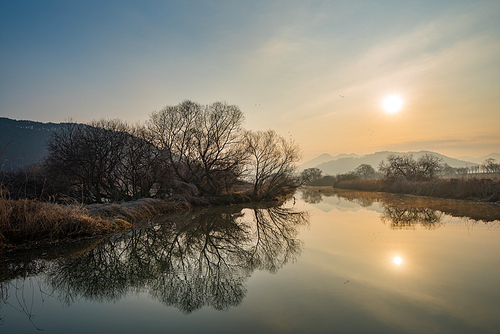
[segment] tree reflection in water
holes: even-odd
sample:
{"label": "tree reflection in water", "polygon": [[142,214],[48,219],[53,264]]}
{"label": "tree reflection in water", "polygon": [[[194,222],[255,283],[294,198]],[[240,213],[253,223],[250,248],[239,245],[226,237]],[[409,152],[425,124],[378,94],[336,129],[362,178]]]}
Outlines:
{"label": "tree reflection in water", "polygon": [[[109,241],[77,258],[60,260],[50,268],[47,277],[49,285],[57,292],[64,303],[69,304],[80,298],[96,301],[115,301],[132,292],[146,292],[165,305],[176,307],[186,314],[205,306],[210,306],[218,310],[226,310],[241,303],[246,293],[245,281],[255,269],[266,270],[275,273],[287,263],[296,259],[300,253],[302,244],[297,237],[298,227],[309,222],[306,212],[297,212],[285,207],[264,207],[241,210],[234,206],[223,209],[211,208],[193,211],[181,217],[173,217],[169,222],[150,228],[138,229]],[[250,214],[254,219],[247,219]]]}
{"label": "tree reflection in water", "polygon": [[442,211],[433,209],[427,206],[433,204],[427,199],[408,197],[403,201],[401,196],[397,196],[388,194],[343,190],[331,188],[327,189],[323,188],[319,189],[309,188],[302,188],[302,198],[308,203],[315,204],[322,200],[322,196],[334,196],[357,204],[363,207],[370,207],[375,203],[379,203],[383,210],[381,219],[384,223],[388,223],[389,227],[393,229],[414,229],[417,224],[427,229],[435,229],[443,225],[441,221],[444,215]]}
{"label": "tree reflection in water", "polygon": [[300,189],[302,198],[306,203],[313,204],[317,204],[321,202],[322,200],[323,193],[321,191],[314,188],[305,187]]}
{"label": "tree reflection in water", "polygon": [[384,223],[388,223],[391,229],[414,229],[418,224],[427,229],[435,229],[443,225],[441,222],[443,215],[440,211],[432,210],[428,208],[405,208],[383,204],[384,212],[381,216],[381,218]]}

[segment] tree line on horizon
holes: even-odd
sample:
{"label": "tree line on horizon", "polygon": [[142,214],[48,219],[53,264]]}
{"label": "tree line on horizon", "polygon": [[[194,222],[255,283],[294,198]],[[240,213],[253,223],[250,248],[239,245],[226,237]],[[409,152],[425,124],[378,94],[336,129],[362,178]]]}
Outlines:
{"label": "tree line on horizon", "polygon": [[445,163],[442,163],[442,159],[432,154],[428,153],[422,156],[418,159],[414,159],[412,154],[405,154],[401,155],[391,154],[384,160],[380,162],[377,170],[368,164],[362,164],[353,171],[346,173],[342,173],[335,175],[322,175],[322,170],[316,167],[306,169],[300,173],[301,182],[306,185],[321,186],[333,186],[342,181],[369,180],[383,180],[388,182],[405,181],[429,181],[441,177],[462,177],[472,174],[480,173],[482,171],[485,173],[500,173],[500,163],[497,163],[495,159],[491,158],[487,159],[479,166],[454,168]]}
{"label": "tree line on horizon", "polygon": [[11,195],[19,197],[33,195],[39,197],[65,198],[84,203],[95,203],[131,200],[147,197],[165,198],[175,194],[191,196],[216,196],[246,188],[254,198],[272,199],[298,186],[298,181],[294,174],[295,164],[300,158],[300,149],[294,141],[285,139],[273,130],[261,131],[250,131],[243,128],[244,115],[238,106],[220,102],[204,105],[187,100],[175,106],[167,106],[150,114],[149,120],[142,124],[131,124],[118,119],[104,119],[91,121],[87,124],[66,123],[46,143],[48,154],[32,171],[31,179],[21,183],[14,173],[3,173],[2,184],[3,191],[9,191]]}

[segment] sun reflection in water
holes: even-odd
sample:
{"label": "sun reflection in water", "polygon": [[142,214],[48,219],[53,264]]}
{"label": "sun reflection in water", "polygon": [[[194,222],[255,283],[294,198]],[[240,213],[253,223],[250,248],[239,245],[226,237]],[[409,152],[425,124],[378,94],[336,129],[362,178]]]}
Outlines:
{"label": "sun reflection in water", "polygon": [[403,260],[402,261],[401,257],[397,256],[398,257],[394,257],[393,261],[396,265],[400,266],[402,264]]}

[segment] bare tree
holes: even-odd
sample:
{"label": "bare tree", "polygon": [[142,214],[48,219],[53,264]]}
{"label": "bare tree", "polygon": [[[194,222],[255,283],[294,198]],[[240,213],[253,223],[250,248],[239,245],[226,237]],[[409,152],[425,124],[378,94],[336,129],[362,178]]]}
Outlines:
{"label": "bare tree", "polygon": [[425,154],[419,158],[417,162],[418,172],[417,178],[421,180],[428,180],[436,178],[438,174],[442,169],[442,164],[441,166],[442,159],[434,155],[430,154]]}
{"label": "bare tree", "polygon": [[354,171],[354,174],[360,178],[361,179],[365,180],[372,179],[375,177],[376,173],[375,169],[370,165],[368,164],[361,164],[361,165],[357,167]]}
{"label": "bare tree", "polygon": [[115,173],[117,166],[122,163],[123,153],[123,144],[127,138],[125,124],[118,120],[101,120],[93,121],[87,125],[82,124],[68,123],[47,142],[48,154],[46,165],[49,175],[58,180],[62,179],[67,182],[66,186],[81,193],[82,199],[87,202],[101,202],[103,197],[116,199],[117,193],[117,181]]}
{"label": "bare tree", "polygon": [[45,162],[45,169],[49,177],[55,183],[59,184],[59,191],[88,203],[101,202],[105,198],[109,200],[119,200],[134,199],[153,196],[152,188],[156,186],[156,192],[162,188],[161,184],[167,182],[170,176],[166,164],[162,163],[161,151],[150,142],[149,133],[144,126],[137,125],[133,126],[118,120],[98,120],[85,124],[68,123],[48,141],[48,156]]}
{"label": "bare tree", "polygon": [[194,184],[204,193],[218,194],[229,187],[243,171],[245,159],[245,152],[241,144],[241,125],[244,119],[243,114],[237,106],[228,104],[224,102],[217,102],[203,106],[191,101],[185,101],[176,106],[168,106],[158,112],[152,112],[148,127],[153,135],[154,143],[163,149],[168,160],[178,178],[185,182]]}
{"label": "bare tree", "polygon": [[314,183],[314,181],[320,180],[322,177],[322,171],[318,168],[308,168],[301,172],[300,176],[301,180],[301,183],[306,185],[310,185]]}
{"label": "bare tree", "polygon": [[436,177],[441,168],[441,159],[431,154],[425,154],[416,161],[411,153],[406,155],[389,155],[387,158],[387,162],[382,161],[379,166],[379,171],[383,174],[386,179],[394,180],[399,179],[404,179],[411,181],[429,180]]}
{"label": "bare tree", "polygon": [[384,174],[384,178],[393,180],[394,179],[405,179],[410,180],[415,178],[416,172],[416,163],[412,155],[405,155],[401,156],[392,154],[387,157],[387,162],[383,161],[379,164],[379,171]]}
{"label": "bare tree", "polygon": [[491,173],[500,172],[500,163],[496,163],[496,160],[492,158],[488,158],[482,163],[482,167],[486,170],[487,173]]}
{"label": "bare tree", "polygon": [[116,171],[116,178],[122,186],[122,192],[134,199],[149,197],[153,195],[159,196],[167,192],[167,188],[170,188],[170,183],[172,174],[169,167],[166,163],[161,150],[152,144],[150,133],[146,127],[138,124],[134,125],[127,124],[126,128],[128,135],[124,143],[122,164]]}
{"label": "bare tree", "polygon": [[254,132],[248,131],[245,135],[245,142],[250,158],[250,169],[253,186],[253,194],[256,196],[273,197],[289,187],[293,187],[297,185],[297,180],[294,178],[295,164],[300,158],[300,150],[293,140],[287,140],[272,130],[268,130],[264,132],[260,131]]}

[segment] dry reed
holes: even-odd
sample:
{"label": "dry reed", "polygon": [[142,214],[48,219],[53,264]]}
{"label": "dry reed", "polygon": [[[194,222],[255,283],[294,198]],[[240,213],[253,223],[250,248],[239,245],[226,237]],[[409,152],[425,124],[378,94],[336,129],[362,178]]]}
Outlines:
{"label": "dry reed", "polygon": [[59,239],[74,238],[112,233],[128,228],[131,225],[125,221],[114,220],[110,221],[97,217],[90,216],[87,210],[81,207],[61,205],[34,200],[26,199],[14,200],[2,197],[0,199],[0,249],[28,243],[32,243],[45,240],[55,241]]}
{"label": "dry reed", "polygon": [[95,204],[84,207],[73,205],[62,205],[35,200],[25,199],[14,200],[0,192],[0,250],[40,242],[53,242],[59,240],[75,239],[88,236],[102,235],[121,231],[131,227],[133,223],[158,215],[190,210],[192,206],[218,205],[225,204],[246,203],[251,201],[251,197],[241,194],[228,194],[216,197],[200,198],[184,198],[180,196],[174,197],[169,201],[158,199],[146,198],[131,202],[102,204]]}

